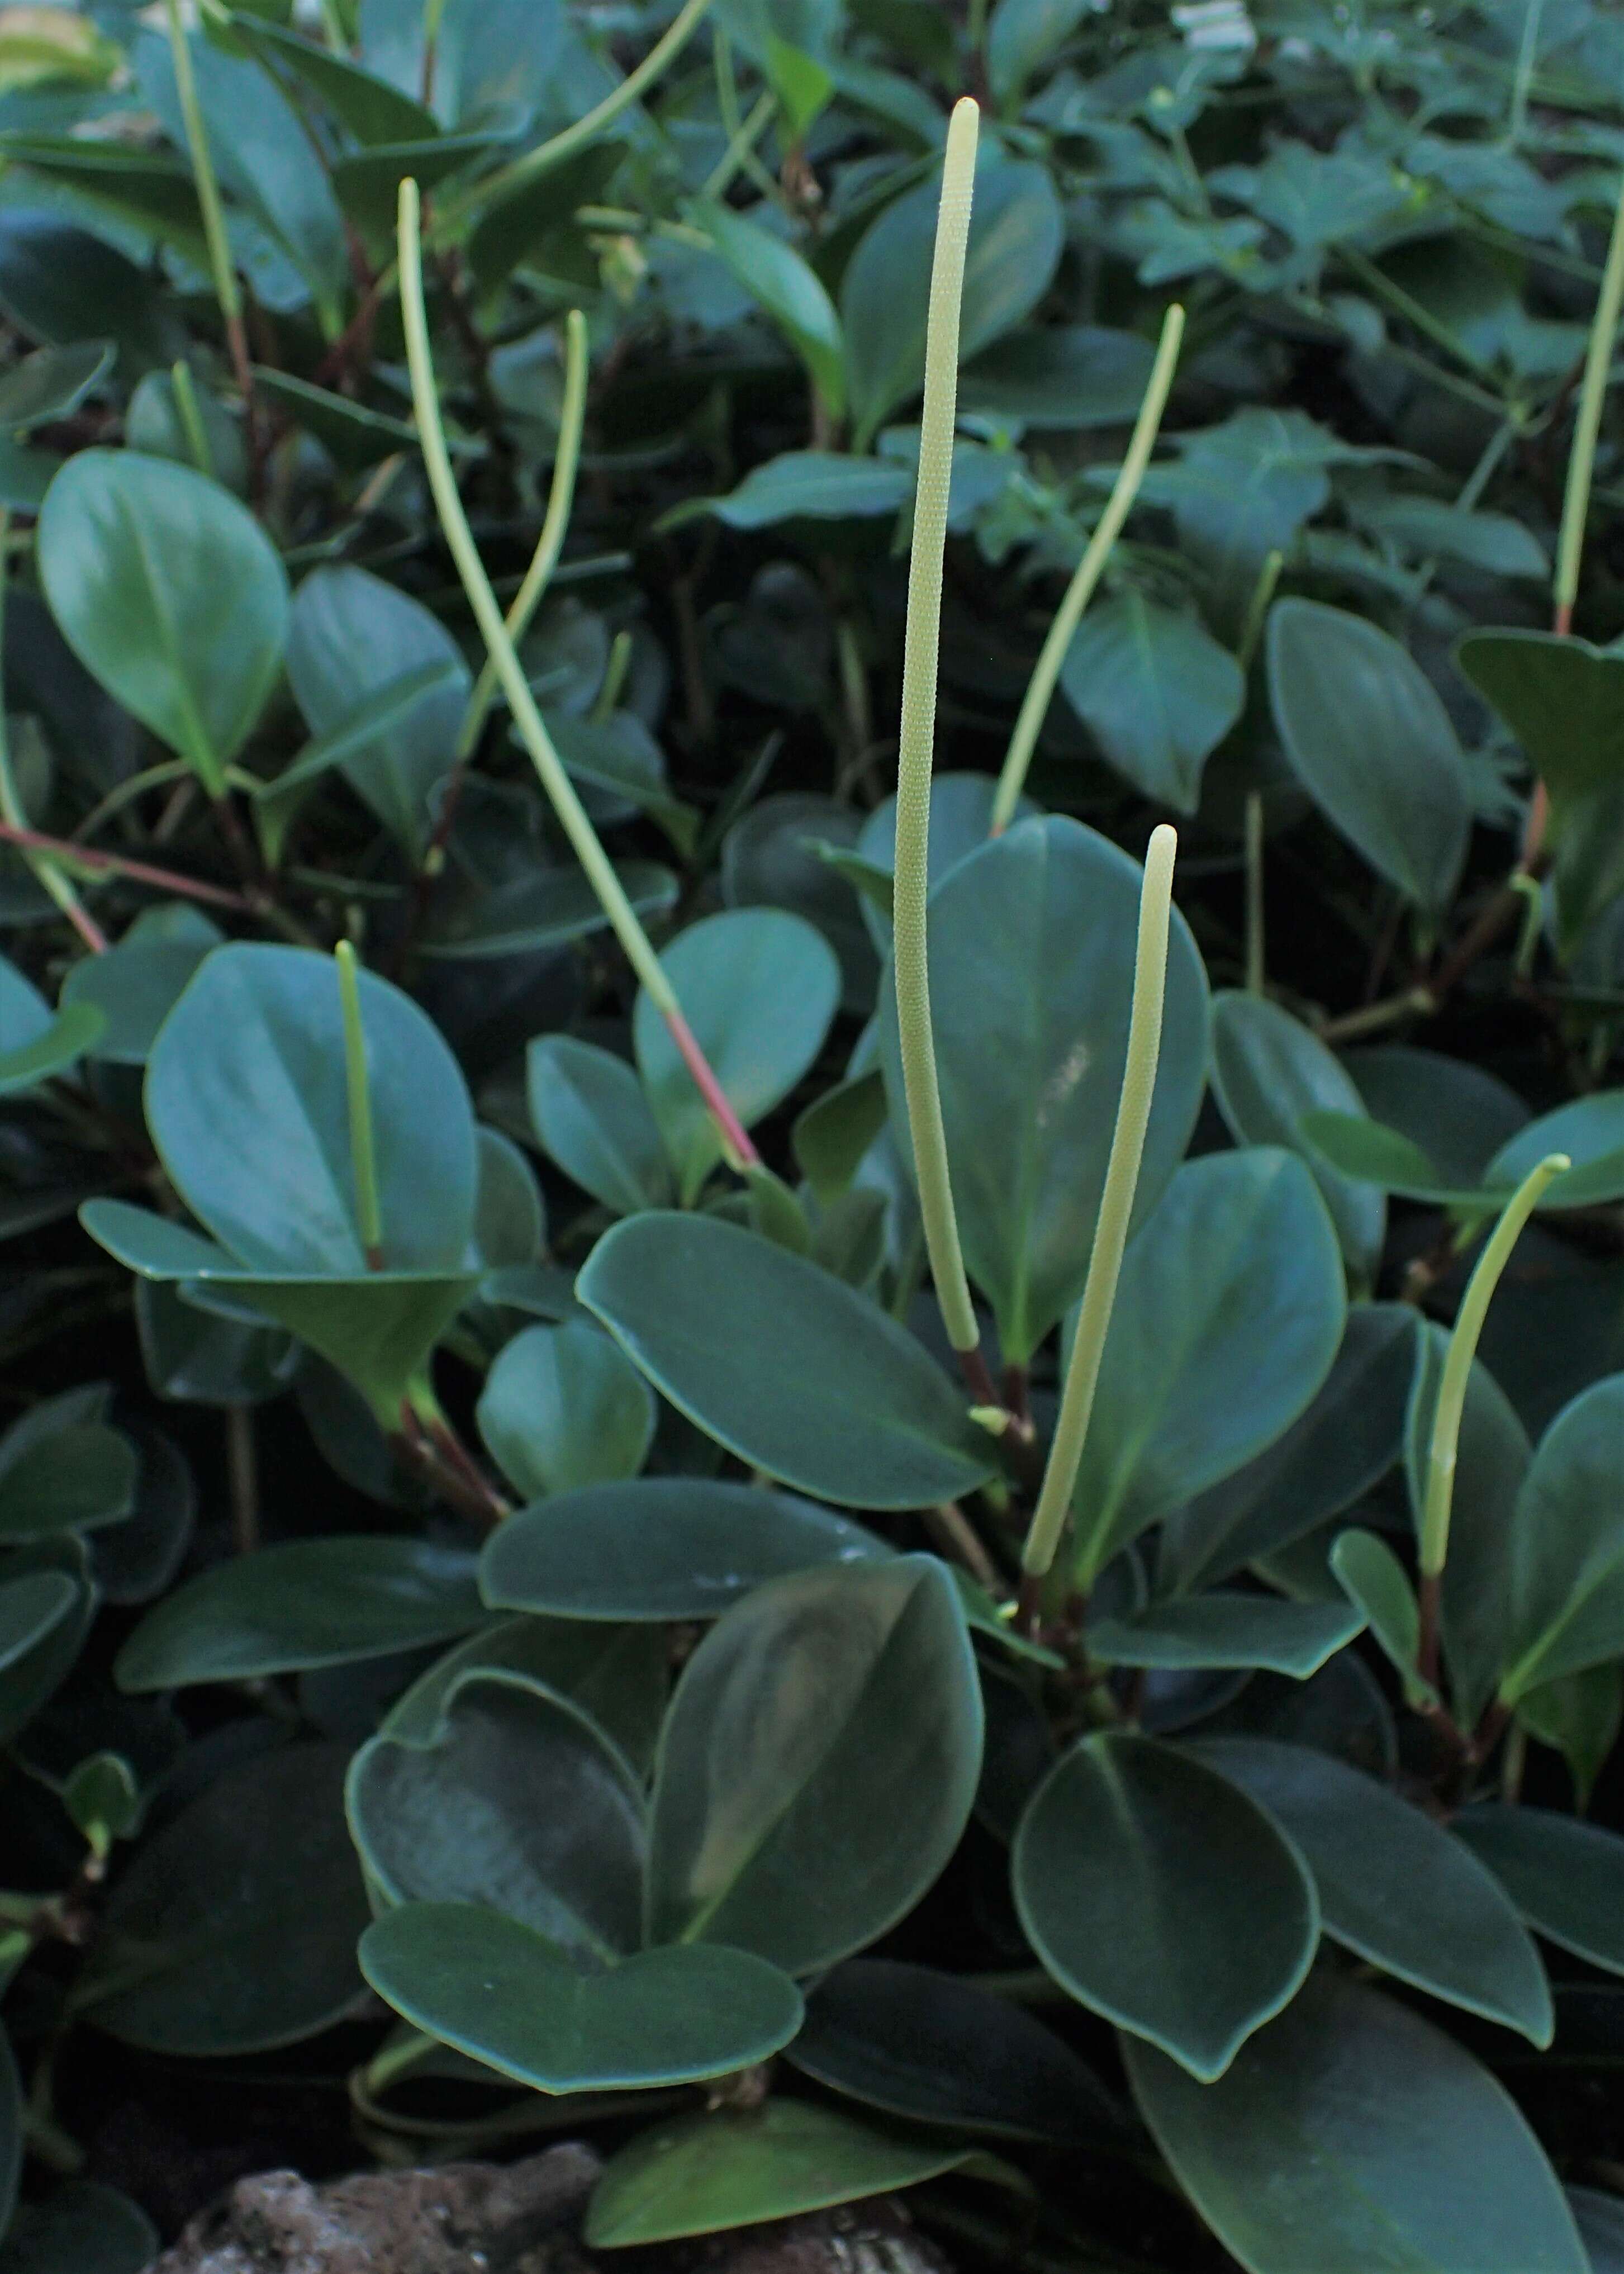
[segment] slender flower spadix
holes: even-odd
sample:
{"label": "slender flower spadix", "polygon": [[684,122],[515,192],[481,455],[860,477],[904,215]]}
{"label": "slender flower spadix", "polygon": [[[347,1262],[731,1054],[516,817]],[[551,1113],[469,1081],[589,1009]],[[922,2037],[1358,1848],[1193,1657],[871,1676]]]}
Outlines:
{"label": "slender flower spadix", "polygon": [[1568,463],[1553,590],[1556,630],[1568,632],[1578,587],[1580,564],[1599,425],[1624,295],[1624,192],[1621,188],[1589,343]]}
{"label": "slender flower spadix", "polygon": [[335,949],[343,1032],[350,1144],[358,1231],[369,1271],[382,1269],[383,1229],[369,1087],[365,1042],[360,1006],[357,959],[351,943],[342,939]]}
{"label": "slender flower spadix", "polygon": [[409,177],[399,184],[398,256],[401,306],[418,437],[441,528],[515,722],[545,790],[635,973],[664,1020],[717,1128],[725,1151],[736,1166],[754,1165],[760,1158],[680,1011],[679,1000],[575,790],[543,722],[463,512],[441,425],[424,296],[418,184]]}
{"label": "slender flower spadix", "polygon": [[[1171,886],[1178,839],[1172,826],[1162,824],[1153,833],[1147,848],[1140,900],[1133,995],[1124,1073],[1087,1274],[1048,1463],[1023,1552],[1020,1615],[1028,1625],[1035,1615],[1040,1589],[1054,1559],[1080,1466],[1137,1189],[1159,1062],[1171,913]],[[1101,1542],[1085,1540],[1078,1579],[1086,1591],[1096,1575]]]}
{"label": "slender flower spadix", "polygon": [[1175,304],[1167,310],[1157,353],[1129,447],[1103,512],[1053,621],[1032,674],[1006,753],[990,819],[990,834],[1000,835],[1014,817],[1034,751],[1067,650],[1141,485],[1171,388],[1184,327],[1184,308]]}
{"label": "slender flower spadix", "polygon": [[942,1317],[975,1396],[991,1404],[991,1385],[979,1358],[980,1334],[963,1262],[951,1189],[934,1047],[928,958],[929,837],[944,561],[955,425],[960,305],[973,193],[979,120],[978,105],[967,96],[955,106],[948,131],[929,294],[923,402],[908,585],[898,765],[893,895],[893,960],[900,1059],[926,1246]]}

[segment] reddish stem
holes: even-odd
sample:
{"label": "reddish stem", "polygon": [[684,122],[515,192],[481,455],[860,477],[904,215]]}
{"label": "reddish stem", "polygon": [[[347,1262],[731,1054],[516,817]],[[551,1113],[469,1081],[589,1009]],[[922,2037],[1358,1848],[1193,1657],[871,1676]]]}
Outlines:
{"label": "reddish stem", "polygon": [[740,1167],[760,1167],[762,1158],[721,1088],[716,1076],[680,1011],[673,1008],[665,1014],[668,1029],[733,1161]]}
{"label": "reddish stem", "polygon": [[253,913],[251,903],[241,894],[139,862],[89,848],[29,829],[0,821],[0,840],[56,855],[66,863],[100,873],[119,875],[191,899],[245,913]]}

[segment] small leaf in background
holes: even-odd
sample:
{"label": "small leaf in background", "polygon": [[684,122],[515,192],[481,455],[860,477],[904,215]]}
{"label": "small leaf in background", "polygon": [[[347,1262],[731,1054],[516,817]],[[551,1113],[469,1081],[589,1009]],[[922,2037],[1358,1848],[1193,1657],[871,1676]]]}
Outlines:
{"label": "small leaf in background", "polygon": [[1488,702],[1522,744],[1536,772],[1555,796],[1581,795],[1624,783],[1624,657],[1572,636],[1525,629],[1497,629],[1470,632],[1455,648],[1455,660],[1462,674]]}
{"label": "small leaf in background", "polygon": [[527,1089],[532,1121],[540,1144],[561,1171],[618,1216],[669,1207],[673,1196],[671,1173],[659,1133],[635,1069],[623,1059],[568,1035],[546,1035],[530,1043],[527,1061]]}
{"label": "small leaf in background", "polygon": [[1192,1160],[1178,1170],[1127,1250],[1101,1365],[1095,1404],[1073,1501],[1079,1537],[1099,1570],[1115,1549],[1257,1457],[1297,1419],[1327,1379],[1342,1337],[1347,1314],[1342,1267],[1327,1210],[1305,1166],[1291,1153],[1259,1147]]}
{"label": "small leaf in background", "polygon": [[1304,1680],[1362,1630],[1363,1617],[1342,1603],[1294,1603],[1270,1596],[1216,1590],[1199,1596],[1158,1602],[1132,1616],[1091,1618],[1086,1631],[1091,1656],[1105,1663],[1168,1669],[1196,1669],[1260,1667]]}
{"label": "small leaf in background", "polygon": [[1327,1201],[1350,1276],[1363,1288],[1373,1285],[1381,1258],[1386,1229],[1386,1209],[1380,1193],[1336,1174],[1299,1134],[1300,1115],[1316,1110],[1353,1114],[1362,1110],[1358,1089],[1333,1053],[1310,1029],[1267,998],[1237,990],[1216,992],[1212,1005],[1212,1082],[1215,1100],[1233,1138],[1241,1145],[1284,1145],[1303,1155]]}
{"label": "small leaf in background", "polygon": [[[709,501],[706,509],[736,531],[751,531],[796,519],[825,520],[887,516],[898,513],[913,493],[913,476],[909,469],[889,461],[850,457],[831,451],[806,450],[784,453],[752,469],[732,493]],[[679,508],[677,512],[686,519],[691,508]]]}
{"label": "small leaf in background", "polygon": [[0,1672],[11,1668],[28,1654],[64,1621],[80,1598],[74,1579],[63,1571],[42,1570],[0,1580]]}
{"label": "small leaf in background", "polygon": [[1624,1443],[1624,1374],[1598,1382],[1562,1410],[1539,1444],[1517,1499],[1500,1697],[1512,1704],[1533,1688],[1619,1655],[1624,1649],[1624,1510],[1616,1488],[1620,1446]]}
{"label": "small leaf in background", "polygon": [[1024,1928],[1049,1973],[1081,2004],[1169,2053],[1192,2078],[1221,2077],[1249,2036],[1293,1999],[1312,1964],[1320,1926],[1313,1885],[1300,1857],[1264,1811],[1213,1769],[1160,1742],[1135,1735],[1102,1733],[1079,1741],[1041,1785],[1017,1834],[1011,1857],[1015,1899]]}
{"label": "small leaf in background", "polygon": [[713,1627],[682,1673],[662,1737],[652,1807],[646,1920],[650,1941],[712,1939],[754,1950],[795,1975],[815,1972],[874,1940],[909,1910],[944,1869],[968,1820],[981,1765],[982,1720],[980,1690],[958,1596],[939,1562],[917,1556],[800,1575],[758,1589]]}
{"label": "small leaf in background", "polygon": [[[816,1060],[839,1003],[838,964],[827,942],[804,920],[781,909],[752,908],[728,911],[687,928],[663,953],[660,960],[700,1046],[744,1126],[748,1129],[786,1096]],[[720,1140],[666,1024],[645,992],[640,990],[632,1023],[637,1063],[650,1104],[677,1176],[680,1198],[691,1203],[720,1155]]]}
{"label": "small leaf in background", "polygon": [[0,2274],[143,2274],[161,2248],[159,2235],[144,2211],[124,2193],[94,2180],[71,2180],[57,2187],[44,2202],[22,2207],[0,2248]]}
{"label": "small leaf in background", "polygon": [[182,903],[168,907],[144,910],[117,945],[103,954],[83,959],[70,968],[62,989],[62,1005],[86,1004],[101,1010],[106,1021],[91,1052],[97,1059],[124,1065],[144,1065],[163,1021],[211,950],[225,937],[209,919]]}
{"label": "small leaf in background", "polygon": [[1268,1811],[1301,1850],[1315,1879],[1325,1932],[1369,1962],[1440,1999],[1518,2031],[1538,2047],[1550,2044],[1553,2026],[1550,1992],[1538,1953],[1495,1878],[1452,1833],[1383,1785],[1315,1748],[1251,1738],[1204,1741],[1198,1756],[1235,1781]]}
{"label": "small leaf in background", "polygon": [[712,1480],[658,1477],[586,1487],[519,1512],[495,1531],[481,1555],[480,1581],[485,1600],[493,1608],[540,1612],[570,1619],[687,1620],[715,1618],[756,1586],[808,1568],[889,1559],[894,1552],[885,1542],[830,1510],[758,1487]]}
{"label": "small leaf in background", "polygon": [[1542,1936],[1589,1962],[1613,1973],[1624,1973],[1624,1841],[1613,1831],[1545,1809],[1488,1803],[1468,1807],[1455,1818],[1454,1830],[1501,1884],[1528,1924]]}
{"label": "small leaf in background", "polygon": [[283,1744],[222,1774],[142,1848],[114,1887],[97,1951],[73,1998],[79,2013],[124,2043],[169,2055],[218,2056],[271,2051],[319,2033],[351,2008],[365,1992],[353,1952],[369,1913],[358,1869],[344,1826],[341,1796],[349,1750],[344,1744]]}
{"label": "small leaf in background", "polygon": [[115,1669],[120,1687],[132,1693],[162,1690],[207,1682],[239,1682],[400,1653],[452,1639],[481,1623],[483,1610],[468,1552],[403,1538],[357,1535],[294,1541],[259,1549],[191,1577],[148,1614],[121,1649]]}
{"label": "small leaf in background", "polygon": [[953,2170],[968,2159],[966,2149],[885,2132],[837,2110],[776,2097],[756,2111],[687,2116],[641,2134],[610,2159],[594,2193],[584,2231],[588,2244],[599,2249],[658,2242],[785,2218],[915,2185]]}
{"label": "small leaf in background", "polygon": [[1092,0],[1000,0],[993,11],[987,39],[986,61],[990,90],[1001,106],[1010,105],[1022,92],[1027,80],[1071,40],[1091,11]]}
{"label": "small leaf in background", "polygon": [[491,1367],[477,1408],[477,1426],[485,1445],[515,1490],[527,1501],[634,1476],[643,1465],[655,1431],[655,1400],[647,1384],[613,1340],[592,1325],[577,1321],[526,1329],[503,1347]]}
{"label": "small leaf in background", "polygon": [[1598,1781],[1624,1725],[1624,1666],[1605,1661],[1531,1690],[1518,1701],[1515,1719],[1530,1736],[1561,1753],[1573,1782],[1575,1805],[1583,1811],[1589,1807]]}
{"label": "small leaf in background", "polygon": [[362,1938],[359,1961],[370,1984],[415,2027],[523,2084],[553,2095],[664,2086],[726,2075],[768,2059],[793,2035],[801,2020],[801,1996],[789,1978],[758,1957],[718,1946],[689,1945],[642,1952],[595,1972],[582,1971],[574,1954],[521,1922],[472,1903],[410,1903],[376,1920]]}
{"label": "small leaf in background", "polygon": [[350,1766],[347,1792],[350,1827],[372,1886],[384,1902],[472,1902],[525,1923],[590,1969],[638,1947],[644,1836],[643,1796],[629,1766],[580,1707],[517,1672],[472,1667],[454,1678],[432,1739],[416,1743],[384,1733],[361,1748]]}
{"label": "small leaf in background", "polygon": [[[1087,1270],[1126,1053],[1141,873],[1139,865],[1101,837],[1065,817],[1024,821],[945,873],[931,894],[930,969],[936,1053],[959,1232],[970,1279],[991,1301],[1004,1359],[1023,1364],[1081,1290]],[[1134,1219],[1144,1224],[1184,1154],[1203,1091],[1207,1043],[1207,985],[1199,953],[1181,916],[1173,914],[1162,1044]],[[894,988],[886,976],[880,992],[881,1055],[898,1150],[911,1158],[902,1088]]]}
{"label": "small leaf in background", "polygon": [[1472,818],[1471,779],[1455,731],[1435,690],[1405,649],[1378,626],[1342,610],[1295,596],[1276,603],[1270,614],[1267,636],[1268,680],[1274,719],[1293,768],[1329,820],[1384,877],[1434,919],[1446,908],[1459,882]]}
{"label": "small leaf in background", "polygon": [[1092,733],[1108,763],[1145,796],[1186,816],[1196,812],[1204,763],[1237,720],[1244,702],[1245,682],[1237,660],[1190,612],[1167,607],[1136,590],[1125,590],[1088,611],[1069,644],[1059,680],[1068,701]]}
{"label": "small leaf in background", "polygon": [[443,1733],[447,1702],[464,1678],[475,1674],[512,1674],[564,1699],[596,1727],[642,1775],[650,1767],[670,1683],[665,1638],[653,1626],[529,1616],[489,1622],[444,1654],[392,1705],[380,1725],[380,1734],[406,1745],[431,1746]]}
{"label": "small leaf in background", "polygon": [[785,335],[807,367],[829,416],[837,418],[844,412],[846,390],[841,324],[833,304],[817,274],[785,238],[726,206],[703,202],[694,208],[694,219],[710,238],[718,257]]}
{"label": "small leaf in background", "polygon": [[1315,1974],[1286,2013],[1244,2045],[1226,2078],[1204,2087],[1153,2047],[1124,2037],[1123,2051],[1136,2099],[1163,2156],[1209,2226],[1250,2274],[1367,2274],[1381,2264],[1433,2274],[1484,2274],[1490,2268],[1586,2274],[1587,2258],[1555,2176],[1527,2122],[1499,2082],[1453,2039],[1396,2001],[1324,1968]]}
{"label": "small leaf in background", "polygon": [[604,1321],[658,1389],[716,1441],[778,1480],[839,1504],[861,1508],[915,1508],[973,1489],[994,1472],[990,1439],[974,1423],[947,1376],[914,1338],[876,1306],[809,1261],[717,1218],[652,1211],[626,1220],[598,1242],[576,1283],[580,1300]]}
{"label": "small leaf in background", "polygon": [[1374,1532],[1357,1527],[1341,1532],[1330,1551],[1330,1570],[1352,1602],[1364,1613],[1372,1636],[1402,1678],[1408,1703],[1436,1702],[1435,1695],[1417,1672],[1419,1641],[1419,1614],[1413,1586],[1404,1568],[1388,1543]]}
{"label": "small leaf in background", "polygon": [[41,579],[54,617],[76,654],[109,693],[192,764],[210,796],[224,793],[223,772],[257,722],[282,666],[289,609],[286,573],[271,543],[249,511],[219,485],[192,470],[134,452],[79,451],[56,478],[41,512],[36,549]]}
{"label": "small leaf in background", "polygon": [[1350,1050],[1342,1060],[1368,1115],[1418,1147],[1437,1169],[1442,1184],[1468,1188],[1482,1185],[1494,1155],[1529,1126],[1532,1117],[1517,1095],[1486,1068],[1413,1045],[1385,1045]]}
{"label": "small leaf in background", "polygon": [[92,339],[61,347],[44,347],[28,355],[0,377],[0,428],[14,433],[26,433],[32,426],[66,418],[110,371],[114,350],[108,341]]}

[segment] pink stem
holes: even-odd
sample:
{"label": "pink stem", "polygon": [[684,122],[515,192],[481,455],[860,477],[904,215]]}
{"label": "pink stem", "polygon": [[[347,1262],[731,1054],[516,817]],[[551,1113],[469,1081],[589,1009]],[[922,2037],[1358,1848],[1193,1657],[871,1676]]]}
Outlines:
{"label": "pink stem", "polygon": [[761,1166],[760,1156],[721,1088],[716,1076],[680,1011],[673,1009],[665,1013],[667,1027],[684,1062],[719,1133],[729,1155],[739,1167]]}
{"label": "pink stem", "polygon": [[240,911],[249,912],[252,905],[243,895],[148,864],[92,849],[17,825],[0,821],[0,840],[61,857],[66,863],[97,872],[120,875],[198,900]]}

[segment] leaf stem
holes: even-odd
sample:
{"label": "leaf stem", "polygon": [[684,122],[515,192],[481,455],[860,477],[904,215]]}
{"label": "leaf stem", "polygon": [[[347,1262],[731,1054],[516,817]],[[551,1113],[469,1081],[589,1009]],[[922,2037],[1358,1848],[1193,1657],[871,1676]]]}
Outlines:
{"label": "leaf stem", "polygon": [[1184,311],[1176,303],[1166,312],[1157,353],[1127,452],[1102,514],[1052,622],[1027,686],[1005,757],[991,814],[990,834],[1001,835],[1013,818],[1040,732],[1071,642],[1139,489],[1170,391],[1184,327]]}
{"label": "leaf stem", "polygon": [[[1161,1043],[1177,832],[1165,823],[1154,832],[1147,847],[1139,911],[1133,996],[1124,1073],[1090,1261],[1049,1460],[1022,1555],[1021,1622],[1029,1628],[1035,1617],[1040,1588],[1053,1562],[1082,1458],[1132,1212],[1154,1088]],[[1085,1541],[1078,1565],[1077,1584],[1086,1593],[1097,1573],[1101,1541]]]}
{"label": "leaf stem", "polygon": [[212,278],[246,417],[252,425],[253,403],[252,377],[240,292],[232,258],[219,188],[192,69],[190,47],[181,19],[178,0],[165,0],[166,20],[177,96],[193,170]]}
{"label": "leaf stem", "polygon": [[510,636],[462,506],[440,421],[423,289],[418,184],[410,177],[400,184],[398,215],[401,305],[419,440],[441,528],[521,736],[560,821],[640,983],[664,1019],[720,1134],[727,1156],[737,1164],[756,1163],[760,1158],[683,1017],[674,990],[619,880],[548,734]]}
{"label": "leaf stem", "polygon": [[172,366],[170,375],[171,388],[181,428],[197,471],[212,478],[215,472],[212,451],[207,434],[192,371],[184,358],[177,358]]}
{"label": "leaf stem", "polygon": [[1568,463],[1553,596],[1559,634],[1567,632],[1577,594],[1580,566],[1597,442],[1607,386],[1608,373],[1624,297],[1624,191],[1621,187],[1586,357]]}
{"label": "leaf stem", "polygon": [[350,1156],[356,1200],[357,1225],[368,1269],[375,1271],[383,1268],[383,1228],[368,1077],[366,1044],[359,999],[357,957],[351,942],[341,939],[335,950],[342,1022]]}
{"label": "leaf stem", "polygon": [[[893,896],[894,972],[901,1065],[922,1223],[936,1296],[950,1342],[960,1359],[979,1352],[980,1332],[964,1267],[952,1195],[933,1036],[928,951],[929,838],[939,654],[941,600],[956,408],[960,300],[970,222],[980,113],[974,98],[964,97],[955,105],[948,130],[930,286],[919,463],[910,560],[898,761]],[[989,1379],[986,1394],[979,1402],[996,1403]]]}
{"label": "leaf stem", "polygon": [[1247,794],[1244,810],[1245,927],[1245,991],[1259,998],[1266,993],[1266,909],[1264,862],[1264,802],[1261,792],[1253,789]]}
{"label": "leaf stem", "polygon": [[1450,1337],[1440,1384],[1429,1447],[1419,1548],[1419,1568],[1424,1577],[1440,1575],[1445,1566],[1460,1434],[1470,1370],[1490,1303],[1521,1232],[1549,1185],[1573,1165],[1568,1155],[1552,1154],[1533,1166],[1507,1202],[1472,1272]]}

